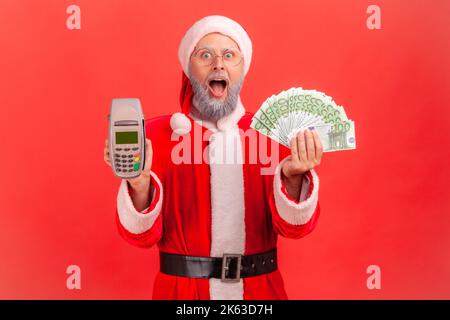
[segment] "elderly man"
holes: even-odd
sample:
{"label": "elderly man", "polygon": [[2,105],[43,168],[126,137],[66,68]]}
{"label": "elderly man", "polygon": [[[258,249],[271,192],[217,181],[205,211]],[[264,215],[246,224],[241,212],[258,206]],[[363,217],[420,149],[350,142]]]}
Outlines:
{"label": "elderly man", "polygon": [[[318,192],[319,180],[313,168],[319,164],[322,156],[322,148],[318,135],[309,131],[302,132],[292,139],[290,149],[275,143],[283,158],[272,175],[262,174],[263,163],[249,163],[251,155],[248,151],[259,152],[263,136],[249,127],[253,115],[246,113],[240,99],[240,92],[244,78],[249,69],[252,55],[252,44],[245,30],[233,20],[220,16],[208,16],[198,21],[187,31],[179,46],[179,59],[184,72],[180,99],[182,113],[154,118],[146,121],[147,142],[146,165],[140,177],[122,181],[117,198],[117,220],[120,234],[133,245],[148,248],[157,243],[160,253],[160,270],[154,283],[153,299],[287,299],[282,278],[277,266],[276,244],[278,235],[298,239],[312,231],[319,216]],[[178,147],[182,139],[191,147],[183,150],[183,159],[193,160],[180,162],[174,149]],[[257,138],[256,143],[242,138],[242,134],[252,130]],[[205,154],[208,161],[195,161],[199,152]],[[108,148],[105,148],[105,161],[110,164]],[[232,160],[222,161],[223,155]],[[205,133],[210,133],[208,139],[204,139]],[[188,150],[195,150],[190,154],[186,154]]]}

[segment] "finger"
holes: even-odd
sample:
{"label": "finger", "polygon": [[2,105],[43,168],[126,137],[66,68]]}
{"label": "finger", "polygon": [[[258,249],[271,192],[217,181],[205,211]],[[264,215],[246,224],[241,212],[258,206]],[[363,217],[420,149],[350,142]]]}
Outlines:
{"label": "finger", "polygon": [[106,139],[105,142],[104,149],[109,152],[109,150],[110,148],[108,139]]}
{"label": "finger", "polygon": [[148,174],[151,169],[152,161],[152,155],[153,153],[151,140],[147,138],[146,139],[146,144],[145,163],[144,171]]}
{"label": "finger", "polygon": [[309,161],[314,161],[315,159],[315,148],[313,136],[310,130],[306,128],[305,132],[306,146],[307,152],[307,156]]}
{"label": "finger", "polygon": [[107,139],[105,139],[104,156],[104,160],[107,165],[111,167],[112,167],[112,165],[110,157],[109,146],[109,140]]}
{"label": "finger", "polygon": [[105,146],[104,149],[104,156],[109,155],[109,148]]}
{"label": "finger", "polygon": [[104,154],[109,154],[109,150],[108,139],[106,139],[105,142],[104,150]]}
{"label": "finger", "polygon": [[300,161],[305,162],[307,161],[307,157],[306,144],[304,133],[302,130],[297,136],[297,144],[299,156]]}
{"label": "finger", "polygon": [[291,156],[292,154],[291,160],[295,161],[299,160],[298,150],[297,143],[297,138],[295,136],[291,139],[290,143],[291,149]]}
{"label": "finger", "polygon": [[111,162],[110,161],[109,156],[105,155],[104,156],[104,160],[107,165],[112,166]]}
{"label": "finger", "polygon": [[313,130],[313,134],[315,146],[316,156],[316,160],[320,163],[323,153],[323,147],[319,136],[316,130]]}

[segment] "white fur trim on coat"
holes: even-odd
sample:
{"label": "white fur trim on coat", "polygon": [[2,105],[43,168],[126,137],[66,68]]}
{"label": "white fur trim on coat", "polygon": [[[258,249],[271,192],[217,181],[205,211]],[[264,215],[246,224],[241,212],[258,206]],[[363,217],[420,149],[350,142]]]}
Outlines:
{"label": "white fur trim on coat", "polygon": [[316,208],[318,200],[319,183],[319,179],[314,170],[310,170],[313,181],[313,189],[309,198],[307,198],[310,187],[310,182],[308,176],[304,175],[300,196],[300,202],[297,203],[287,197],[282,191],[281,170],[283,163],[291,156],[288,156],[280,162],[276,169],[273,183],[275,204],[279,215],[287,222],[294,225],[302,225],[307,223],[312,216]]}
{"label": "white fur trim on coat", "polygon": [[128,185],[126,180],[122,179],[117,198],[117,208],[120,222],[125,229],[134,234],[140,234],[150,229],[161,211],[163,200],[163,191],[161,182],[154,172],[150,172],[152,178],[152,182],[156,182],[157,186],[154,189],[151,204],[157,198],[157,203],[151,211],[147,212],[150,207],[138,212],[133,205],[132,200],[129,194]]}
{"label": "white fur trim on coat", "polygon": [[[211,178],[211,208],[212,212],[211,223],[211,250],[210,255],[213,257],[222,257],[224,253],[239,254],[245,254],[245,217],[243,163],[242,145],[239,133],[239,129],[236,125],[234,128],[226,131],[219,131],[211,135],[208,149]],[[211,300],[242,300],[244,291],[242,278],[239,282],[233,283],[227,283],[223,282],[219,279],[209,278]]]}

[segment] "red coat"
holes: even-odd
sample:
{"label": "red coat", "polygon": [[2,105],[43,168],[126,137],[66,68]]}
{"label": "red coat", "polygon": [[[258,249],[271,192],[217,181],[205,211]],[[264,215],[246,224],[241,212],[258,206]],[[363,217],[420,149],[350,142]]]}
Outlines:
{"label": "red coat", "polygon": [[[276,247],[278,235],[298,239],[310,233],[316,224],[320,211],[318,201],[319,179],[313,169],[304,176],[300,201],[289,198],[280,178],[281,163],[272,164],[276,169],[275,174],[262,174],[261,169],[271,167],[268,163],[262,164],[263,158],[256,162],[250,158],[266,146],[278,148],[281,160],[290,155],[290,150],[261,135],[249,127],[252,115],[245,112],[239,101],[239,106],[228,119],[222,123],[219,129],[208,122],[195,121],[190,116],[191,131],[183,136],[173,135],[169,116],[162,116],[146,121],[147,137],[152,140],[153,152],[152,174],[153,200],[149,208],[141,212],[135,210],[128,192],[126,181],[122,180],[117,199],[117,220],[120,233],[131,244],[141,247],[148,248],[156,244],[161,251],[170,253],[199,256],[211,256],[220,257],[225,253],[253,254],[268,251]],[[159,272],[154,283],[153,299],[287,299],[281,274],[278,270],[269,274],[242,279],[239,283],[224,283],[219,279],[196,279],[167,275]],[[227,148],[224,154],[236,153],[236,159],[242,159],[231,164],[223,164],[218,160],[222,146]],[[180,150],[180,140],[195,151],[187,155],[183,164],[176,156]],[[211,140],[195,142],[194,135],[212,133]],[[195,157],[201,153],[197,150],[206,150],[206,160],[194,164]],[[253,138],[242,139],[246,132]]]}

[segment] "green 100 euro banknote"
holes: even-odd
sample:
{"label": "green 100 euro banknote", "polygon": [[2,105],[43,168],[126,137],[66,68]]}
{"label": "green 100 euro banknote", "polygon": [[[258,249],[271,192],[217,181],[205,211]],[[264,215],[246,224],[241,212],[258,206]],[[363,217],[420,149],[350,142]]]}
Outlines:
{"label": "green 100 euro banknote", "polygon": [[290,148],[290,139],[297,133],[307,128],[317,131],[325,152],[356,149],[356,142],[354,121],[348,119],[343,107],[337,105],[331,98],[320,92],[313,90],[307,90],[300,88],[292,88],[275,95],[269,97],[255,114],[252,119],[251,127],[261,133]]}

